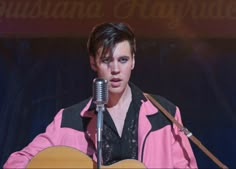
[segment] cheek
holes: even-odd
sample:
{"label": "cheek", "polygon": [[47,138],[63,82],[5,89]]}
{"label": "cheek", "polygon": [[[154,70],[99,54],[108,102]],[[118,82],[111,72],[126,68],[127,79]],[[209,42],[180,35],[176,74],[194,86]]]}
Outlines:
{"label": "cheek", "polygon": [[98,68],[97,72],[100,77],[104,77],[108,75],[109,73],[109,69],[106,67],[99,67],[99,70]]}
{"label": "cheek", "polygon": [[129,77],[132,71],[132,67],[129,67],[125,69],[125,74],[128,78]]}

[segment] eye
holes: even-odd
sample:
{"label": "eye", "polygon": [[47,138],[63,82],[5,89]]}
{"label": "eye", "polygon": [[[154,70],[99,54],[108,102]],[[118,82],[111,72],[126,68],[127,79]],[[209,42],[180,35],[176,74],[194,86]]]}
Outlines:
{"label": "eye", "polygon": [[129,59],[129,58],[125,56],[120,58],[119,57],[119,62],[124,63],[126,63]]}
{"label": "eye", "polygon": [[108,64],[110,61],[110,57],[105,57],[101,59],[102,63]]}

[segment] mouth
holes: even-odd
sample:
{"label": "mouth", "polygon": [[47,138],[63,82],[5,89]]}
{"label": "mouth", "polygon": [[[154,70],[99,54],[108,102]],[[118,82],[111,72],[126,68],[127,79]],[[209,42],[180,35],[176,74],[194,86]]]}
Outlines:
{"label": "mouth", "polygon": [[113,78],[109,81],[114,82],[118,82],[122,80],[119,78]]}
{"label": "mouth", "polygon": [[121,83],[121,79],[119,78],[112,78],[110,81],[112,87],[119,87]]}

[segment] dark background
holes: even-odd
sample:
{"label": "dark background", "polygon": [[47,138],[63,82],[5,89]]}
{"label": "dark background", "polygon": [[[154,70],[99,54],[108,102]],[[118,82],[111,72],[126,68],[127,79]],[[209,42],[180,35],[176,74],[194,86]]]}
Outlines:
{"label": "dark background", "polygon": [[[236,150],[235,142],[236,120],[236,58],[236,40],[228,38],[204,39],[173,39],[139,38],[137,44],[136,65],[131,80],[145,92],[149,92],[161,95],[178,105],[181,111],[184,124],[214,155],[231,168],[236,168],[236,162],[235,158]],[[53,119],[58,110],[76,103],[90,96],[92,92],[92,80],[95,74],[90,70],[86,48],[86,39],[82,38],[67,38],[59,37],[57,38],[0,38],[0,115],[0,167],[4,164],[9,155],[13,152],[21,149],[29,143],[38,134],[44,131],[46,127]],[[195,154],[200,168],[218,168],[198,147],[192,144],[193,148]]]}

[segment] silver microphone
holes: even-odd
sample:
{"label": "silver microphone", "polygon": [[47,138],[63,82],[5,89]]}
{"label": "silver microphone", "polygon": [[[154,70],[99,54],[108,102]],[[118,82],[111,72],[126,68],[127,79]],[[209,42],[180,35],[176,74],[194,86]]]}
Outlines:
{"label": "silver microphone", "polygon": [[97,117],[97,168],[100,169],[102,164],[103,159],[102,158],[102,139],[103,121],[103,113],[105,109],[104,105],[107,104],[108,100],[108,81],[102,78],[95,78],[93,81],[93,101],[96,105]]}
{"label": "silver microphone", "polygon": [[107,104],[108,100],[108,81],[102,78],[95,78],[93,81],[93,102],[97,105],[102,105]]}

